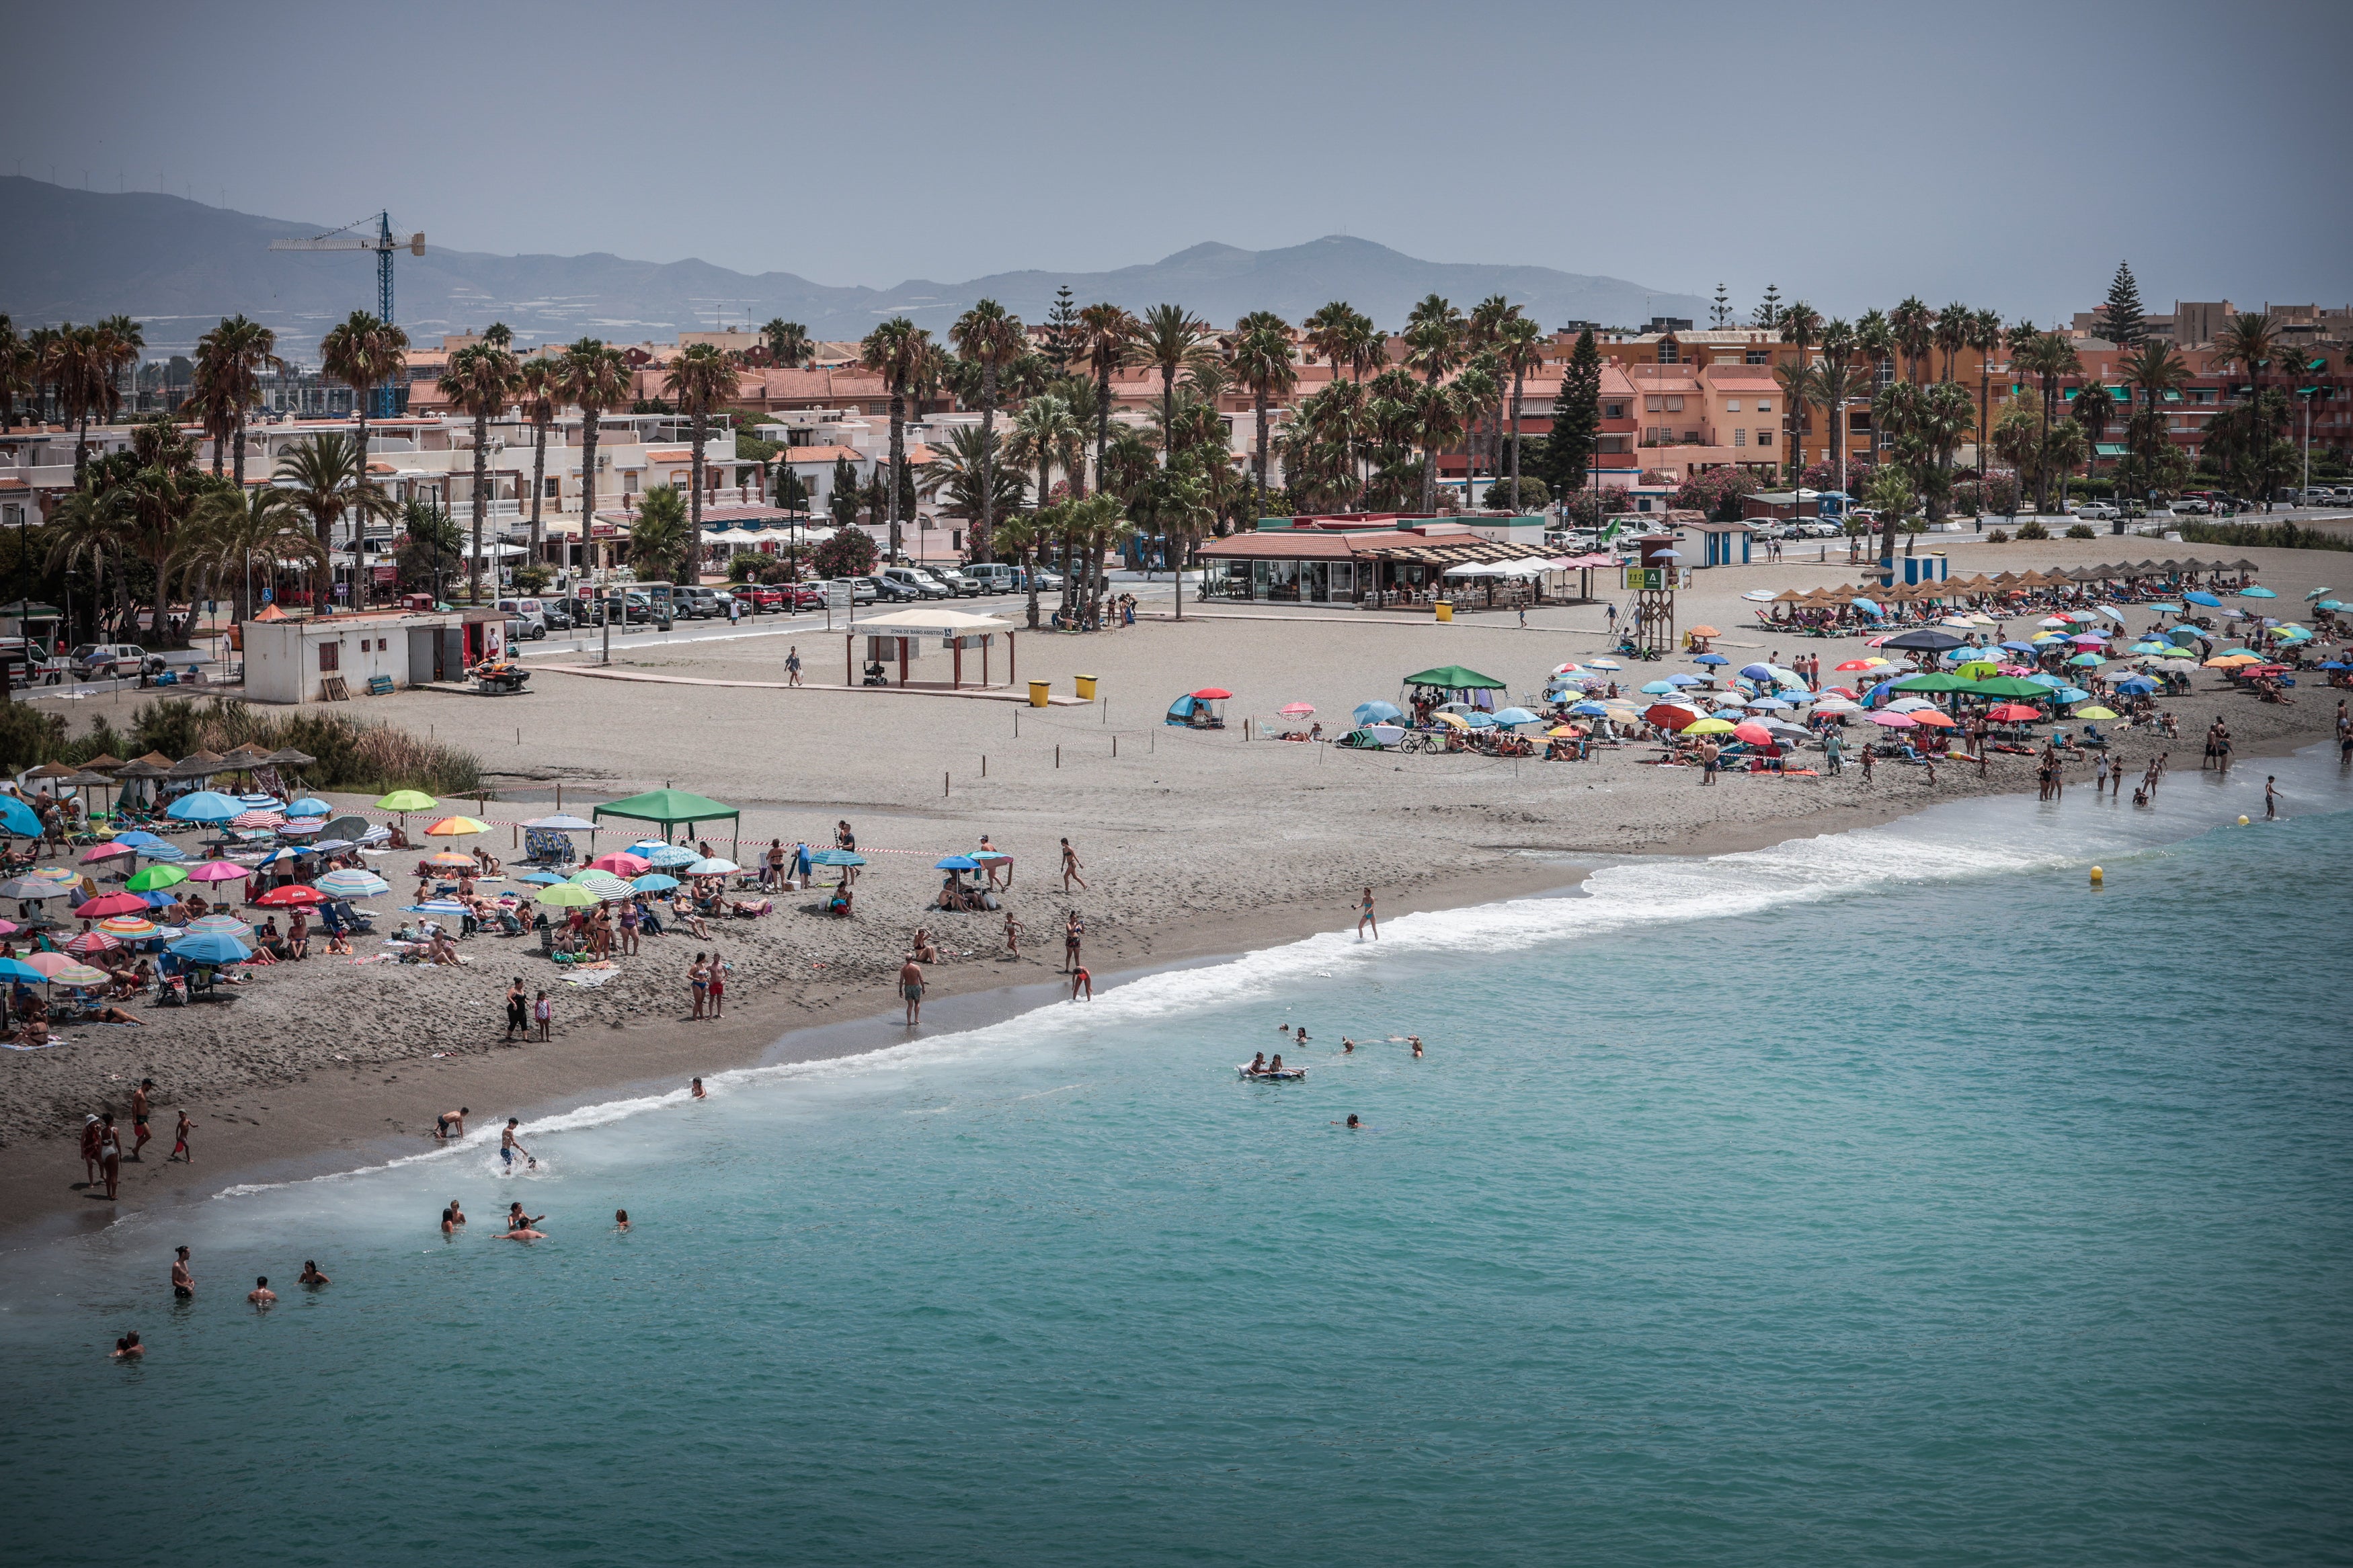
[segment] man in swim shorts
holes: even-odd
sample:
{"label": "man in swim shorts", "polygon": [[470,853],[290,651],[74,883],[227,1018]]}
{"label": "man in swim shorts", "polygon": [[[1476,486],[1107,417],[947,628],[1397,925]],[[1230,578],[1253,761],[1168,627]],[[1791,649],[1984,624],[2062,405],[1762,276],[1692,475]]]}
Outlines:
{"label": "man in swim shorts", "polygon": [[445,1141],[453,1136],[462,1137],[464,1133],[464,1118],[470,1113],[470,1108],[461,1107],[457,1112],[442,1113],[437,1117],[437,1129],[435,1134],[437,1141]]}
{"label": "man in swim shorts", "polygon": [[182,1300],[192,1300],[194,1292],[194,1281],[190,1263],[190,1248],[184,1245],[175,1248],[175,1257],[171,1268],[171,1283],[175,1299]]}
{"label": "man in swim shorts", "polygon": [[900,991],[905,1002],[906,1024],[911,1026],[919,1024],[921,1005],[924,988],[923,973],[919,964],[911,958],[903,963],[898,978]]}
{"label": "man in swim shorts", "polygon": [[535,1160],[519,1142],[518,1135],[519,1119],[511,1117],[501,1133],[501,1157],[503,1166],[510,1169],[518,1153],[535,1167]]}

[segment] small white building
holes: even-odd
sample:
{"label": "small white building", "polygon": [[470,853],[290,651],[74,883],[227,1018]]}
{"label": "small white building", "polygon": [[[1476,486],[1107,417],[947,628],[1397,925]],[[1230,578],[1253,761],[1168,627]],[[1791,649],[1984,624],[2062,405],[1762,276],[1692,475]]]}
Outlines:
{"label": "small white building", "polygon": [[332,700],[328,682],[340,679],[342,695],[354,699],[366,696],[380,678],[398,689],[445,681],[462,681],[474,663],[501,658],[505,650],[505,618],[494,610],[448,613],[388,611],[240,623],[247,699],[256,701],[295,704]]}

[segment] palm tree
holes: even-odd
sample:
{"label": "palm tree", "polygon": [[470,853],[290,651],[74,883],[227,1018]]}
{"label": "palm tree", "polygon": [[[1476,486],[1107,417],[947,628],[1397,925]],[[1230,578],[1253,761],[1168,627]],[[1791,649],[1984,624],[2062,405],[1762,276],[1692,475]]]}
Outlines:
{"label": "palm tree", "polygon": [[1846,488],[1847,406],[1853,401],[1868,396],[1871,380],[1863,368],[1848,363],[1844,355],[1834,357],[1826,353],[1823,363],[1816,366],[1810,378],[1809,395],[1825,412],[1830,432],[1831,458],[1837,468],[1839,489],[1843,494]]}
{"label": "palm tree", "polygon": [[1967,346],[1973,312],[1962,303],[1951,302],[1936,314],[1930,333],[1936,349],[1943,357],[1943,370],[1939,379],[1949,382],[1955,379],[1957,354]]}
{"label": "palm tree", "polygon": [[226,392],[234,420],[228,437],[234,444],[233,476],[240,489],[244,485],[246,452],[245,436],[248,411],[259,403],[261,395],[260,377],[265,371],[284,372],[286,362],[275,353],[275,331],[241,315],[227,319],[199,340],[198,375],[208,374]]}
{"label": "palm tree", "polygon": [[357,425],[357,453],[364,469],[368,449],[368,404],[375,388],[391,383],[404,367],[409,342],[405,331],[364,310],[353,310],[346,320],[330,331],[320,343],[323,372],[353,387]]}
{"label": "palm tree", "polygon": [[[1978,395],[1977,466],[1981,481],[1987,466],[1986,454],[1990,416],[1990,363],[1992,355],[2003,345],[2003,327],[1999,314],[1991,310],[1980,310],[1970,313],[1964,336],[1964,346],[1977,352],[1980,357],[1980,387]],[[1984,492],[1981,482],[1979,491],[1980,507]]]}
{"label": "palm tree", "polygon": [[711,414],[737,397],[741,379],[735,368],[714,344],[691,344],[674,360],[665,381],[665,389],[678,408],[691,416],[691,480],[690,522],[699,541],[705,481],[705,455]]}
{"label": "palm tree", "polygon": [[1923,489],[1926,496],[1928,519],[1932,522],[1943,520],[1951,489],[1951,476],[1957,447],[1974,428],[1976,415],[1974,403],[1964,387],[1947,378],[1925,391],[1915,432],[1926,444],[1931,462]]}
{"label": "palm tree", "polygon": [[452,408],[471,417],[473,424],[472,491],[471,495],[472,544],[468,572],[469,601],[480,603],[481,564],[491,486],[489,465],[489,426],[491,419],[502,416],[518,388],[520,366],[512,353],[486,339],[459,348],[451,354],[439,384]]}
{"label": "palm tree", "polygon": [[1925,383],[1923,373],[1933,341],[1934,316],[1918,296],[1909,296],[1888,315],[1888,323],[1894,341],[1904,354],[1907,378],[1916,384]]}
{"label": "palm tree", "polygon": [[1806,401],[1802,383],[1803,374],[1810,368],[1809,351],[1823,329],[1823,317],[1805,300],[1795,300],[1779,311],[1778,324],[1781,340],[1797,347],[1795,363],[1801,375],[1794,393],[1790,382],[1784,379],[1784,423],[1787,432],[1787,469],[1793,486],[1803,467],[1802,417]]}
{"label": "palm tree", "polygon": [[2145,479],[2154,480],[2158,450],[2165,435],[2164,400],[2167,395],[2175,391],[2191,374],[2187,362],[2169,343],[2158,339],[2146,339],[2137,350],[2119,362],[2117,368],[2127,384],[2139,389],[2143,413],[2135,420],[2141,440]]}
{"label": "palm tree", "polygon": [[977,504],[971,553],[974,561],[989,561],[995,513],[995,426],[1000,373],[1027,347],[1027,333],[1020,320],[994,300],[983,299],[965,312],[950,330],[950,336],[963,358],[979,366],[981,422],[976,453],[977,470],[974,499]]}
{"label": "palm tree", "polygon": [[290,563],[314,572],[325,563],[322,548],[285,491],[263,485],[248,491],[218,489],[203,495],[193,514],[188,564],[203,566],[231,583],[235,621],[249,620],[253,611],[251,564],[257,557],[264,562],[273,580],[278,570]]}
{"label": "palm tree", "polygon": [[799,368],[807,366],[814,360],[815,345],[805,325],[773,317],[761,330],[767,344],[771,363],[780,368]]}
{"label": "palm tree", "polygon": [[[120,493],[81,486],[66,494],[37,535],[44,549],[44,570],[55,574],[87,566],[101,589],[111,580],[116,607],[113,622],[127,632],[132,619],[125,589],[126,576],[121,569],[128,510]],[[103,626],[106,616],[96,617]]]}
{"label": "palm tree", "polygon": [[311,522],[321,550],[313,605],[323,605],[329,598],[326,564],[332,552],[333,527],[348,514],[357,534],[371,518],[396,516],[399,508],[368,476],[358,439],[337,432],[323,432],[292,445],[282,453],[271,481],[284,495],[288,504]]}
{"label": "palm tree", "polygon": [[1039,477],[1033,507],[1041,508],[1051,502],[1052,469],[1070,455],[1073,435],[1081,434],[1065,401],[1050,394],[1030,399],[1016,417],[1007,448],[1008,459],[1021,466],[1034,468]]}
{"label": "palm tree", "polygon": [[1041,544],[1054,531],[1053,508],[1043,508],[1029,512],[1010,514],[997,527],[996,539],[1000,547],[1011,552],[1020,568],[1027,585],[1027,628],[1036,630],[1039,626],[1038,574],[1035,563]]}
{"label": "palm tree", "polygon": [[1500,330],[1496,351],[1500,363],[1511,378],[1509,475],[1514,510],[1519,510],[1523,403],[1525,374],[1543,365],[1545,336],[1536,322],[1523,316],[1514,316]]}
{"label": "palm tree", "polygon": [[534,565],[543,562],[543,553],[542,510],[546,453],[551,428],[565,394],[563,362],[559,357],[539,354],[520,363],[516,378],[516,396],[520,412],[533,427],[533,455],[530,519],[531,557]]}
{"label": "palm tree", "polygon": [[2082,429],[2084,440],[2086,481],[2088,487],[2095,471],[2099,447],[2115,415],[2115,398],[2104,384],[2093,380],[2078,392],[2070,416]]}
{"label": "palm tree", "polygon": [[1423,384],[1412,405],[1413,436],[1422,453],[1422,484],[1420,504],[1425,514],[1436,511],[1436,463],[1438,451],[1461,435],[1463,426],[1461,403],[1446,389],[1430,383]]}
{"label": "palm tree", "polygon": [[582,338],[567,347],[557,362],[556,380],[563,396],[580,408],[582,418],[582,517],[580,537],[584,548],[594,532],[597,480],[596,450],[599,441],[599,425],[603,413],[631,399],[635,378],[620,351],[595,338]]}
{"label": "palm tree", "polygon": [[1020,510],[1027,498],[1027,481],[1019,470],[1001,462],[1003,443],[993,434],[967,425],[954,427],[931,461],[917,469],[919,493],[934,500],[944,495],[948,510],[975,520],[984,514],[984,487],[994,492],[987,498],[987,514],[1009,516]]}
{"label": "palm tree", "polygon": [[220,478],[233,441],[239,448],[236,456],[242,461],[242,442],[235,440],[242,416],[232,367],[213,340],[214,334],[208,333],[198,342],[190,395],[181,403],[180,413],[194,419],[204,431],[211,447],[212,477]]}
{"label": "palm tree", "polygon": [[1078,312],[1079,334],[1075,344],[1095,378],[1095,454],[1096,481],[1099,487],[1108,483],[1104,476],[1111,446],[1112,383],[1116,371],[1136,363],[1144,326],[1132,313],[1114,304],[1104,302],[1085,307]]}
{"label": "palm tree", "polygon": [[[1176,423],[1176,379],[1180,373],[1199,368],[1209,356],[1210,328],[1177,304],[1162,304],[1150,308],[1140,320],[1134,342],[1139,362],[1158,366],[1162,375],[1162,421],[1164,432],[1173,431]],[[1174,462],[1174,446],[1164,450],[1164,462]]]}
{"label": "palm tree", "polygon": [[632,566],[653,581],[691,583],[699,574],[696,564],[700,551],[699,533],[694,531],[684,504],[672,485],[652,487],[641,496],[629,526],[629,552]]}
{"label": "palm tree", "polygon": [[923,363],[930,343],[929,333],[903,316],[891,319],[870,332],[860,343],[862,366],[883,376],[890,397],[889,452],[891,478],[886,483],[888,537],[892,560],[900,557],[903,524],[899,513],[899,478],[905,471],[904,436],[907,395]]}
{"label": "palm tree", "polygon": [[[2040,378],[2042,406],[2041,426],[2044,445],[2048,444],[2057,402],[2060,378],[2081,372],[2081,362],[2071,342],[2058,334],[2036,332],[2027,323],[2010,332],[2012,363],[2022,372]],[[2037,512],[2048,510],[2048,468],[2038,469]]]}
{"label": "palm tree", "polygon": [[1259,510],[1264,514],[1268,491],[1267,474],[1270,437],[1270,405],[1273,398],[1289,396],[1297,384],[1291,328],[1278,315],[1261,311],[1242,317],[1227,345],[1228,363],[1237,381],[1252,393],[1255,422],[1254,477]]}
{"label": "palm tree", "polygon": [[2263,371],[2278,357],[2282,342],[2278,321],[2267,312],[2236,313],[2214,340],[2213,352],[2226,363],[2235,363],[2243,367],[2250,380],[2251,398],[2261,395]]}
{"label": "palm tree", "polygon": [[1353,323],[1356,314],[1345,301],[1331,301],[1304,318],[1302,324],[1302,341],[1312,353],[1324,357],[1332,365],[1334,381],[1337,383],[1343,367],[1354,348]]}
{"label": "palm tree", "polygon": [[0,435],[12,433],[16,400],[21,396],[29,396],[34,389],[35,354],[30,345],[5,314],[0,314]]}
{"label": "palm tree", "polygon": [[110,351],[99,328],[64,323],[45,341],[40,377],[55,388],[63,420],[76,429],[76,485],[86,482],[88,475],[88,428],[92,413],[106,407],[110,388]]}

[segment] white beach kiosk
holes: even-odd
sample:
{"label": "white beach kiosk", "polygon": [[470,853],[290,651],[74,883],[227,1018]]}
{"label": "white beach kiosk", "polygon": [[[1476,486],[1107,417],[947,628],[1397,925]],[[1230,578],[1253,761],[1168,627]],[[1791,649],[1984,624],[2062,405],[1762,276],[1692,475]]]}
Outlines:
{"label": "white beach kiosk", "polygon": [[[978,688],[993,686],[991,656],[994,641],[1001,635],[1007,646],[1005,685],[1016,685],[1015,626],[997,617],[944,609],[911,608],[852,622],[845,636],[845,684],[855,687],[862,684],[857,656],[859,638],[866,638],[866,677],[876,683],[964,689],[967,652],[977,652],[979,662]],[[934,642],[953,658],[949,682],[911,682],[909,667],[924,655],[926,642]],[[890,677],[894,665],[897,676],[894,683]]]}

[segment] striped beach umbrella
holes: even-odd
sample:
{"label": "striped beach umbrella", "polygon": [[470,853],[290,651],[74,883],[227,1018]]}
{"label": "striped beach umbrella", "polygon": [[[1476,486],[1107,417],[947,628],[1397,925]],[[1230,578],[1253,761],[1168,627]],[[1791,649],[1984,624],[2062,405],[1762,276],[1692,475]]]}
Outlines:
{"label": "striped beach umbrella", "polygon": [[226,935],[241,939],[250,934],[254,927],[233,915],[216,914],[204,917],[189,923],[185,929],[185,934],[195,935],[214,934]]}
{"label": "striped beach umbrella", "polygon": [[115,937],[127,940],[135,940],[153,935],[161,929],[154,921],[136,914],[120,914],[108,917],[99,921],[95,929]]}
{"label": "striped beach umbrella", "polygon": [[111,984],[113,977],[106,972],[83,963],[75,962],[68,964],[50,976],[51,984],[79,987],[98,986]]}
{"label": "striped beach umbrella", "polygon": [[94,929],[73,937],[64,944],[65,951],[75,955],[112,950],[121,946],[121,942],[111,934]]}
{"label": "striped beach umbrella", "polygon": [[357,868],[344,868],[330,872],[317,879],[314,885],[320,892],[337,898],[371,898],[389,892],[389,884],[383,879],[371,872]]}
{"label": "striped beach umbrella", "polygon": [[616,901],[634,897],[636,890],[629,882],[606,870],[592,868],[576,874],[571,880],[571,885],[580,888],[600,901]]}
{"label": "striped beach umbrella", "polygon": [[283,825],[287,818],[272,808],[244,811],[229,820],[230,827],[243,830],[273,829]]}
{"label": "striped beach umbrella", "polygon": [[489,832],[489,825],[480,819],[460,815],[453,815],[435,822],[423,830],[427,837],[456,837],[478,835]]}

